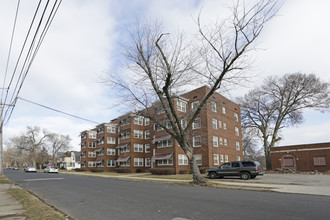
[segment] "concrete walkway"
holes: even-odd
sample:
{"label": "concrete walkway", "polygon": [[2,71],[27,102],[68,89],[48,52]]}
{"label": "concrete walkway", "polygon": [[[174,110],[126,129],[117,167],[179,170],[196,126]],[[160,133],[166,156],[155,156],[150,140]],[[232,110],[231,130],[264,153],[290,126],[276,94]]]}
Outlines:
{"label": "concrete walkway", "polygon": [[15,200],[8,192],[8,188],[9,189],[18,187],[12,184],[0,184],[0,219],[3,220],[23,220],[27,219],[27,217],[21,214],[25,212],[25,211],[22,205]]}

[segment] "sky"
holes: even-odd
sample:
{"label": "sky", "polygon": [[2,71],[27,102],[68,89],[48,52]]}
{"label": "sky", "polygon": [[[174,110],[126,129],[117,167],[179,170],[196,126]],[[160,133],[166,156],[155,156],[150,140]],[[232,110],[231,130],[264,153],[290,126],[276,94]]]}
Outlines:
{"label": "sky", "polygon": [[[228,15],[228,5],[232,4],[232,0],[161,0],[157,1],[147,0],[129,0],[125,1],[113,0],[71,0],[62,2],[42,44],[33,62],[20,92],[19,97],[74,115],[93,121],[101,123],[107,122],[125,113],[116,108],[112,104],[116,98],[111,91],[100,79],[106,72],[118,71],[121,59],[122,40],[127,34],[127,30],[135,26],[137,20],[148,19],[158,19],[163,23],[164,29],[171,33],[181,30],[190,35],[197,32],[195,20],[200,11],[203,22],[211,22]],[[243,95],[255,86],[259,86],[267,76],[299,72],[306,73],[313,73],[325,81],[330,82],[330,40],[330,28],[328,22],[330,18],[330,1],[322,0],[290,0],[285,2],[276,16],[268,22],[256,43],[257,50],[252,52],[254,77],[249,85],[234,88],[224,95],[231,99]],[[80,150],[80,132],[94,128],[96,124],[75,118],[49,110],[22,100],[18,100],[10,119],[4,128],[4,140],[19,135],[26,130],[26,126],[39,126],[53,132],[71,136],[72,140],[71,144],[73,150]],[[330,142],[329,130],[330,126],[330,112],[324,113],[309,110],[304,112],[304,122],[298,126],[286,128],[281,132],[283,139],[279,144],[280,146],[308,143]],[[2,87],[4,79],[11,36],[18,1],[8,0],[0,0],[0,82]],[[7,71],[8,77],[12,74],[30,22],[38,2],[34,0],[23,0],[20,4],[10,60]]]}

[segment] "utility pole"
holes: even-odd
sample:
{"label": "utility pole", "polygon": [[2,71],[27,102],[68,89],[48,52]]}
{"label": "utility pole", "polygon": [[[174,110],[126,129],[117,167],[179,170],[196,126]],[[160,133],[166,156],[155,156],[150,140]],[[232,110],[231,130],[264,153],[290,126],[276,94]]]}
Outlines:
{"label": "utility pole", "polygon": [[3,104],[4,103],[0,102],[0,176],[3,176]]}

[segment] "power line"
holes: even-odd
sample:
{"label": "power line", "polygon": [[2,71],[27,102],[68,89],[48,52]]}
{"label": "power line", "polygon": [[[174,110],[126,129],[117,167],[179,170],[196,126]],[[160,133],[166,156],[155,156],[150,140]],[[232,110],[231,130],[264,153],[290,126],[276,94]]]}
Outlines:
{"label": "power line", "polygon": [[26,102],[28,102],[41,107],[54,111],[60,113],[76,118],[82,120],[90,122],[97,124],[101,124],[98,122],[97,122],[84,118],[68,113],[64,112],[60,110],[55,109],[51,107],[46,106],[32,101],[19,97],[17,97],[17,98]]}

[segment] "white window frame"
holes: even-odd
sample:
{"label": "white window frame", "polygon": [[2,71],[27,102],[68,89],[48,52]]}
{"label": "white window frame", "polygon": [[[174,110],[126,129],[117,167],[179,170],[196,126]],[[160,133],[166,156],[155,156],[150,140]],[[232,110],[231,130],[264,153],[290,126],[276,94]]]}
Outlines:
{"label": "white window frame", "polygon": [[143,139],[143,131],[141,130],[135,130],[134,128],[133,134],[134,138],[139,139]]}
{"label": "white window frame", "polygon": [[143,144],[134,143],[134,152],[143,152]]}
{"label": "white window frame", "polygon": [[238,136],[239,136],[239,128],[237,127],[235,127],[235,135]]}
{"label": "white window frame", "polygon": [[150,139],[150,130],[146,130],[148,131],[145,131],[145,139]]}
{"label": "white window frame", "polygon": [[107,133],[114,133],[115,135],[116,131],[116,127],[114,126],[107,126]]}
{"label": "white window frame", "polygon": [[144,158],[134,158],[134,167],[143,167],[144,163]]}
{"label": "white window frame", "polygon": [[195,101],[191,103],[191,109],[195,111],[197,110],[197,106],[199,105],[199,101]]}
{"label": "white window frame", "polygon": [[238,113],[234,112],[234,119],[237,123],[238,121]]}
{"label": "white window frame", "polygon": [[149,153],[150,151],[150,144],[145,144],[145,153]]}
{"label": "white window frame", "polygon": [[178,154],[178,165],[188,165],[188,159],[186,155],[184,154]]}
{"label": "white window frame", "polygon": [[214,165],[219,165],[219,155],[217,154],[213,154],[213,161]]}
{"label": "white window frame", "polygon": [[218,147],[219,146],[218,143],[218,137],[217,136],[213,136],[212,139],[212,143],[213,147]]}
{"label": "white window frame", "polygon": [[114,137],[107,137],[107,144],[116,144],[116,138]]}
{"label": "white window frame", "polygon": [[145,117],[141,116],[135,116],[134,119],[134,124],[137,125],[143,125],[143,118]]}
{"label": "white window frame", "polygon": [[111,155],[115,156],[116,154],[116,149],[108,148],[107,149],[107,155]]}
{"label": "white window frame", "polygon": [[145,167],[150,167],[151,165],[151,159],[149,158],[145,158]]}
{"label": "white window frame", "polygon": [[177,103],[177,110],[182,112],[186,112],[186,110],[187,102],[183,101],[184,100],[179,100],[178,98]]}
{"label": "white window frame", "polygon": [[150,119],[149,118],[145,118],[144,120],[145,126],[151,125],[150,124]]}
{"label": "white window frame", "polygon": [[223,138],[221,137],[219,137],[219,144],[222,145],[223,145]]}
{"label": "white window frame", "polygon": [[200,166],[202,165],[202,155],[200,154],[196,154],[194,155],[197,165]]}
{"label": "white window frame", "polygon": [[225,162],[228,162],[229,160],[229,159],[228,155],[225,155]]}
{"label": "white window frame", "polygon": [[227,123],[225,122],[223,122],[223,129],[226,130],[227,130]]}
{"label": "white window frame", "polygon": [[212,128],[214,129],[218,129],[218,125],[217,127],[218,122],[216,118],[212,118]]}
{"label": "white window frame", "polygon": [[236,161],[241,161],[241,160],[240,156],[236,156]]}
{"label": "white window frame", "polygon": [[200,118],[196,118],[192,124],[192,129],[200,129],[201,127],[201,119]]}
{"label": "white window frame", "polygon": [[88,154],[88,158],[96,158],[96,153],[94,152],[90,152],[89,150]]}
{"label": "white window frame", "polygon": [[240,142],[238,141],[236,141],[236,150],[240,151]]}
{"label": "white window frame", "polygon": [[201,136],[194,136],[193,139],[193,147],[201,147],[202,145],[202,141]]}
{"label": "white window frame", "polygon": [[157,144],[157,148],[172,147],[173,145],[173,141],[171,138],[167,140],[159,141]]}
{"label": "white window frame", "polygon": [[226,110],[225,106],[222,106],[222,113],[225,114],[226,114]]}
{"label": "white window frame", "polygon": [[96,163],[93,162],[95,161],[88,161],[88,167],[96,167]]}
{"label": "white window frame", "polygon": [[216,103],[215,101],[211,101],[211,111],[213,112],[217,112],[217,108]]}
{"label": "white window frame", "polygon": [[227,146],[228,146],[228,139],[226,138],[224,138],[224,145]]}
{"label": "white window frame", "polygon": [[96,148],[96,143],[94,142],[89,142],[88,144],[88,148]]}
{"label": "white window frame", "polygon": [[157,165],[160,166],[166,166],[173,165],[173,158],[169,158],[171,159],[157,160]]}
{"label": "white window frame", "polygon": [[116,167],[116,160],[107,160],[107,167]]}
{"label": "white window frame", "polygon": [[225,162],[224,161],[224,155],[222,154],[221,153],[220,158],[221,163]]}

